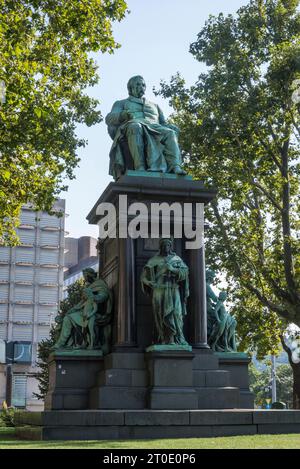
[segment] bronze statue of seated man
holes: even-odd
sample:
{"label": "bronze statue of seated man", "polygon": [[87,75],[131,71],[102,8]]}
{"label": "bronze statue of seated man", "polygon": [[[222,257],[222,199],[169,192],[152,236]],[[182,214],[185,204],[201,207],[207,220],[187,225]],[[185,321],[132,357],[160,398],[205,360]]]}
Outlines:
{"label": "bronze statue of seated man", "polygon": [[129,94],[128,98],[114,103],[112,110],[106,117],[106,122],[109,134],[113,140],[113,144],[110,153],[110,173],[116,180],[129,168],[124,153],[124,142],[126,142],[132,162],[133,169],[143,171],[164,172],[182,175],[186,174],[181,166],[182,162],[181,154],[178,143],[178,127],[167,123],[163,114],[159,106],[143,98],[146,89],[146,85],[142,76],[134,76],[129,81],[127,86]]}

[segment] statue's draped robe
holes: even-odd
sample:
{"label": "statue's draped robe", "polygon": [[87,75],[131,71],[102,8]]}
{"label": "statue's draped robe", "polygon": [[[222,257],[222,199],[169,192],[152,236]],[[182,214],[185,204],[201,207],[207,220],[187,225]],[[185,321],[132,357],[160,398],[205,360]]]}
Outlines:
{"label": "statue's draped robe", "polygon": [[[158,333],[158,343],[168,343],[169,336],[174,336],[174,343],[185,345],[186,343],[183,333],[183,318],[186,314],[186,302],[189,295],[189,291],[188,268],[181,258],[175,254],[167,256],[162,256],[159,254],[150,259],[144,268],[141,277],[141,281],[143,292],[152,295],[152,304],[156,328]],[[176,268],[176,274],[166,270],[166,264],[167,262]]]}
{"label": "statue's draped robe", "polygon": [[[106,117],[106,123],[108,126],[108,131],[113,141],[110,153],[110,161],[109,174],[117,179],[119,175],[124,173],[126,168],[121,142],[125,138],[128,125],[137,122],[143,127],[143,136],[146,160],[149,167],[151,166],[152,170],[163,171],[167,171],[167,164],[164,155],[164,147],[161,142],[165,136],[163,131],[169,127],[159,106],[142,98],[137,98],[129,95],[129,98],[115,102],[110,113]],[[122,111],[126,111],[134,113],[135,119],[122,123],[120,117]],[[179,152],[176,158],[182,159]]]}

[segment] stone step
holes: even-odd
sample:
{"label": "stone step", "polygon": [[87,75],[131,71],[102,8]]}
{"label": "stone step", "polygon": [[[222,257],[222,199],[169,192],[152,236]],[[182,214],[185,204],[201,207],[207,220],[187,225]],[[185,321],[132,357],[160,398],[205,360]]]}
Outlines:
{"label": "stone step", "polygon": [[64,440],[94,440],[101,439],[105,440],[114,439],[176,438],[209,437],[235,435],[300,433],[300,411],[292,410],[254,410],[247,409],[239,410],[189,410],[182,411],[164,410],[123,410],[114,411],[104,410],[64,411],[48,411],[39,413],[35,412],[21,411],[15,415],[16,435],[23,439]]}
{"label": "stone step", "polygon": [[[207,426],[191,426],[187,425],[181,426],[165,426],[141,426],[131,427],[127,426],[67,427],[44,427],[40,432],[38,439],[47,440],[111,440],[162,439],[166,438],[170,439],[181,438],[218,437],[244,435],[254,435],[258,433],[256,425],[243,425]],[[295,425],[291,427],[286,425],[287,428],[283,427],[286,433],[299,433],[300,425]],[[24,439],[28,439],[28,429],[22,430],[22,428],[16,430],[18,437]],[[278,428],[271,433],[281,433]]]}
{"label": "stone step", "polygon": [[252,424],[261,425],[300,424],[300,410],[282,410],[240,409],[218,410],[152,410],[148,409],[136,410],[129,410],[121,409],[119,410],[74,410],[46,411],[38,412],[34,411],[19,410],[16,414],[14,420],[17,426],[27,425],[36,426],[54,426],[58,427],[73,426],[109,426],[113,425],[142,426],[150,426],[173,425],[177,426],[186,425],[245,425]]}
{"label": "stone step", "polygon": [[240,408],[240,394],[238,388],[230,387],[199,387],[195,388],[198,394],[198,409],[236,409]]}
{"label": "stone step", "polygon": [[153,388],[150,392],[148,396],[147,404],[150,409],[174,410],[193,409],[198,409],[198,396],[196,390],[192,388],[178,388],[162,387],[158,386]]}
{"label": "stone step", "polygon": [[133,370],[125,369],[109,369],[102,371],[98,374],[97,379],[96,386],[111,386],[140,387],[138,386],[145,387],[148,385],[148,374],[146,370],[140,369],[131,369]]}
{"label": "stone step", "polygon": [[[89,397],[89,409],[143,409],[147,407],[147,401],[149,397],[149,390],[145,387],[136,387],[105,386],[101,387],[95,387],[91,389]],[[240,407],[240,394],[238,388],[228,387],[194,387],[197,396],[196,403],[189,402],[190,408],[207,409],[236,409]],[[175,408],[183,409],[188,407],[184,405],[174,404],[170,403],[167,407],[169,409]],[[159,407],[154,398],[151,408],[162,408],[160,403]],[[178,392],[176,395],[176,389],[173,390],[176,403],[178,399]],[[169,393],[173,391],[169,389],[167,394],[169,400]],[[163,406],[167,405],[163,399]],[[157,396],[162,398],[161,393]],[[179,391],[182,395],[183,390]],[[189,391],[188,387],[185,391]]]}
{"label": "stone step", "polygon": [[223,370],[193,370],[193,378],[194,386],[199,387],[226,387],[230,386],[230,372]]}
{"label": "stone step", "polygon": [[95,387],[90,390],[89,399],[89,409],[142,409],[146,407],[147,387],[139,387],[103,386],[101,387]]}

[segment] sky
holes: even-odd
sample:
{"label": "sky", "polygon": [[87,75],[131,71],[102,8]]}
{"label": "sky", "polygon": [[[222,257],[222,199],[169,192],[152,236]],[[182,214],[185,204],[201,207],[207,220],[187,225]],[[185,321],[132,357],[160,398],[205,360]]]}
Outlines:
{"label": "sky", "polygon": [[[172,111],[164,99],[154,96],[152,91],[153,87],[159,88],[160,80],[168,81],[178,70],[186,81],[187,85],[192,85],[205,67],[195,60],[189,52],[189,45],[196,40],[197,35],[210,15],[235,13],[240,7],[247,4],[248,0],[127,0],[130,12],[122,22],[113,24],[114,38],[122,46],[112,54],[96,54],[95,58],[99,68],[100,81],[98,85],[87,90],[87,94],[100,100],[100,107],[103,117],[107,115],[115,101],[127,97],[127,82],[131,76],[142,75],[147,83],[146,98],[160,105],[167,117]],[[61,193],[61,197],[66,199],[66,231],[71,237],[90,236],[98,237],[98,227],[87,223],[86,217],[106,187],[113,179],[108,175],[109,153],[111,141],[104,121],[90,128],[82,125],[77,127],[78,137],[88,139],[88,145],[79,151],[81,162],[75,173],[76,179],[68,182],[69,191]]]}

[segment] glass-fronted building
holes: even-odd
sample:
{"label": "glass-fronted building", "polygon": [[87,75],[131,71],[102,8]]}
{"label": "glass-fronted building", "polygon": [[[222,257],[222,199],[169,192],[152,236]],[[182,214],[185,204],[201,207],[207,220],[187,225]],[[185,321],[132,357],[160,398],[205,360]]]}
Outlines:
{"label": "glass-fronted building", "polygon": [[59,302],[63,297],[64,265],[65,211],[65,201],[59,198],[52,209],[60,216],[34,211],[29,204],[22,208],[20,224],[17,230],[20,240],[20,245],[12,248],[0,245],[0,338],[2,345],[5,344],[5,363],[3,363],[3,352],[0,357],[0,403],[5,400],[17,407],[40,408],[41,404],[32,394],[37,391],[36,371],[37,351],[38,342],[49,336],[49,330],[58,310]]}

